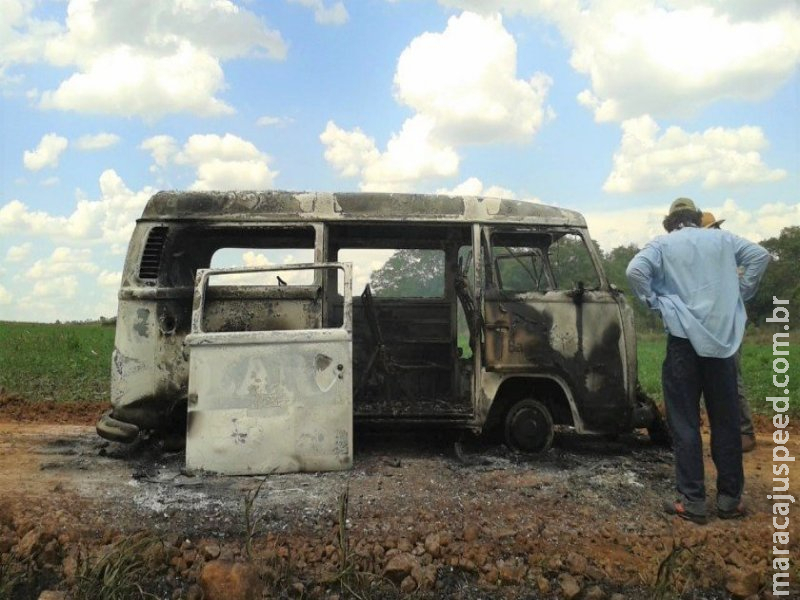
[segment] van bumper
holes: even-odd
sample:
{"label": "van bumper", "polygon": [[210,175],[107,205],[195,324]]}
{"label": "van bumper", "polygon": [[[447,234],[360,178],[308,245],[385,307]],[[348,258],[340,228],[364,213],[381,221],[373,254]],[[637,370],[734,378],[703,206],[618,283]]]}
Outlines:
{"label": "van bumper", "polygon": [[138,438],[140,430],[138,426],[112,417],[112,410],[109,410],[101,416],[96,425],[96,432],[102,437],[110,441],[125,443],[131,443]]}

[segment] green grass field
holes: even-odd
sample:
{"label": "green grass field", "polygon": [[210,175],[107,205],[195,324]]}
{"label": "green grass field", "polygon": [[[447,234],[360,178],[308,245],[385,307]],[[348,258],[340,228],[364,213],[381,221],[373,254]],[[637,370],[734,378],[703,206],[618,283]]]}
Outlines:
{"label": "green grass field", "polygon": [[114,327],[97,324],[49,324],[0,322],[0,387],[29,401],[53,400],[58,401],[109,401],[110,360],[114,344]]}
{"label": "green grass field", "polygon": [[[110,359],[114,341],[114,327],[100,324],[36,324],[0,322],[0,385],[9,393],[18,395],[30,401],[52,400],[61,401],[107,401],[109,396]],[[772,383],[772,341],[769,332],[751,332],[745,338],[742,364],[744,379],[751,405],[757,413],[771,413],[772,407],[763,400],[768,396],[778,395]],[[660,402],[662,398],[660,373],[665,349],[665,336],[658,334],[642,334],[638,341],[639,379],[645,391]],[[800,358],[790,359],[790,381],[794,390],[800,378]],[[791,414],[800,414],[800,402],[794,398]]]}
{"label": "green grass field", "polygon": [[[754,412],[765,414],[772,414],[773,406],[765,401],[766,396],[783,396],[782,391],[774,387],[772,382],[773,370],[772,364],[773,358],[771,332],[749,330],[745,337],[742,354],[742,371],[748,399]],[[644,334],[638,338],[639,379],[644,391],[661,402],[663,398],[661,386],[661,366],[665,352],[666,341],[664,335]],[[800,358],[791,358],[799,354],[796,350],[787,357],[790,363],[789,375],[790,391],[797,390],[797,384],[800,380]],[[790,413],[795,415],[800,414],[800,400],[793,398]]]}

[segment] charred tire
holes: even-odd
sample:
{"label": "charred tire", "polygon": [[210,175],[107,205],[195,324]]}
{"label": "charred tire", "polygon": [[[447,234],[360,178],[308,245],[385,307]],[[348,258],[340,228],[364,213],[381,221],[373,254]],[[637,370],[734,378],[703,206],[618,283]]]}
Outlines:
{"label": "charred tire", "polygon": [[547,407],[540,402],[532,399],[523,399],[512,405],[506,415],[504,430],[506,444],[512,449],[520,452],[537,454],[546,452],[551,446],[554,438],[554,426],[552,417]]}

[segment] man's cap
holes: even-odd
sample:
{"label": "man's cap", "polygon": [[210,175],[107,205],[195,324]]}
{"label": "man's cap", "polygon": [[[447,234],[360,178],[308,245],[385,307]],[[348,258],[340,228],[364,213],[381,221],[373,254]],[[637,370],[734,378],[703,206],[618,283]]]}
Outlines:
{"label": "man's cap", "polygon": [[669,211],[669,215],[679,211],[688,210],[694,212],[698,212],[695,203],[691,199],[687,198],[677,198],[671,205]]}
{"label": "man's cap", "polygon": [[715,216],[709,212],[703,212],[701,219],[701,227],[706,228],[719,228],[721,224],[726,220],[724,219],[716,220]]}

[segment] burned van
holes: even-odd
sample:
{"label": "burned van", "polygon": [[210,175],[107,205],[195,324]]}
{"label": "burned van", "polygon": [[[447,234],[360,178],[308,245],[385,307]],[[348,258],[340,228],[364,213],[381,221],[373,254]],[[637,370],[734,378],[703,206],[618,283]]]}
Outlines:
{"label": "burned van", "polygon": [[360,193],[160,192],[150,199],[133,232],[122,277],[111,380],[111,409],[96,425],[101,437],[130,443],[144,430],[187,432],[187,461],[206,465],[216,440],[266,443],[258,452],[269,454],[279,432],[293,431],[282,452],[305,448],[293,470],[346,467],[352,454],[352,422],[389,425],[420,424],[498,432],[512,448],[534,453],[549,448],[557,425],[582,433],[613,434],[660,424],[656,410],[637,393],[636,343],[632,313],[625,298],[607,280],[583,218],[578,212],[533,203],[482,197]]}

